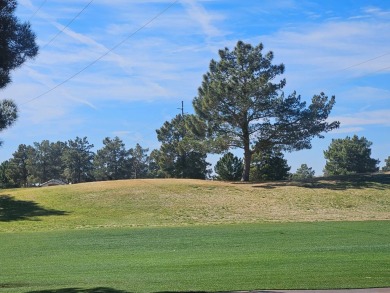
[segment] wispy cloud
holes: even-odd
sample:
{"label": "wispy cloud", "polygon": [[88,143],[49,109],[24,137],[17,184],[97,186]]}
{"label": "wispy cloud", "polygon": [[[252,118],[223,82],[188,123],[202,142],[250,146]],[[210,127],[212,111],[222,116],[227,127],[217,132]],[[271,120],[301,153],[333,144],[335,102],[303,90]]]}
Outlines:
{"label": "wispy cloud", "polygon": [[185,0],[181,1],[185,8],[192,21],[199,24],[200,28],[207,38],[211,38],[223,35],[223,32],[215,26],[213,22],[217,19],[221,20],[221,16],[217,16],[216,14],[212,14],[205,9],[198,1],[194,0]]}
{"label": "wispy cloud", "polygon": [[340,121],[341,125],[347,127],[351,127],[371,125],[377,125],[386,126],[386,127],[390,126],[390,109],[386,109],[384,110],[368,111],[355,113],[351,114],[347,114],[342,116],[335,116],[331,117],[331,121],[337,120],[335,121]]}
{"label": "wispy cloud", "polygon": [[390,18],[390,10],[386,10],[378,7],[372,6],[368,7],[366,7],[362,10],[367,14],[372,15],[376,17],[386,18]]}
{"label": "wispy cloud", "polygon": [[[390,22],[352,21],[333,21],[314,24],[309,26],[305,25],[289,30],[282,29],[274,33],[250,38],[249,42],[254,43],[263,42],[266,50],[272,50],[275,55],[275,63],[285,63],[286,69],[287,88],[295,89],[302,93],[301,89],[306,89],[305,93],[313,94],[323,91],[335,94],[334,88],[350,83],[353,79],[376,75],[383,75],[390,72],[390,68],[384,69],[385,65],[390,64],[390,55],[384,55],[390,47],[390,38],[384,38],[390,30]],[[363,62],[378,56],[383,57],[367,62]],[[366,86],[372,86],[378,82],[375,82]]]}
{"label": "wispy cloud", "polygon": [[355,87],[350,89],[340,94],[344,97],[343,98],[351,101],[358,102],[365,101],[369,103],[375,103],[379,101],[384,100],[390,101],[390,90],[377,87],[369,86],[357,86]]}
{"label": "wispy cloud", "polygon": [[331,131],[330,134],[330,135],[337,134],[356,134],[364,130],[364,128],[362,127],[345,127],[341,125],[341,127],[337,129]]}

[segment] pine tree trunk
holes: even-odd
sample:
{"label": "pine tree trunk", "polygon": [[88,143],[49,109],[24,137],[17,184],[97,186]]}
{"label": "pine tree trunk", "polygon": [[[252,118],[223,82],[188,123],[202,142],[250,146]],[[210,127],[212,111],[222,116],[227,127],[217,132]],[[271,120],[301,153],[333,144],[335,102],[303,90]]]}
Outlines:
{"label": "pine tree trunk", "polygon": [[250,167],[252,154],[250,149],[249,142],[247,143],[245,143],[244,150],[244,167],[241,181],[246,182],[250,181],[249,180],[250,174]]}

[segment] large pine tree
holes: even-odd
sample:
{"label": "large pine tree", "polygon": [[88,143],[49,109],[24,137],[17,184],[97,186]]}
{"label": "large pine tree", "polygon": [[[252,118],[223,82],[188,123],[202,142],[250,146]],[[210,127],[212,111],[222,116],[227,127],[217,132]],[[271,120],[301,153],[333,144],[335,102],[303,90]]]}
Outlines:
{"label": "large pine tree", "polygon": [[219,51],[220,61],[211,60],[209,70],[203,77],[203,81],[193,102],[196,113],[200,121],[204,123],[207,130],[207,140],[219,151],[225,151],[231,148],[240,148],[244,150],[244,169],[242,177],[242,181],[248,181],[252,157],[254,153],[277,146],[285,150],[297,150],[310,148],[312,137],[322,137],[321,133],[329,131],[339,126],[338,122],[327,122],[328,116],[335,102],[335,97],[329,98],[322,93],[313,97],[308,107],[295,92],[285,98],[282,90],[286,83],[285,79],[275,80],[279,75],[284,74],[284,64],[273,65],[273,52],[262,54],[263,44],[255,46],[239,41],[232,52],[227,48]]}

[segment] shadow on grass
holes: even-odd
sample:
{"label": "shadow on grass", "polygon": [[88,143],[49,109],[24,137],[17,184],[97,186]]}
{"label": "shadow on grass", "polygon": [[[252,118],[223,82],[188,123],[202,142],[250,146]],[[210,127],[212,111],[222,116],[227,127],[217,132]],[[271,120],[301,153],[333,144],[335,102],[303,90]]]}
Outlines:
{"label": "shadow on grass", "polygon": [[103,287],[98,287],[96,288],[89,289],[71,288],[57,289],[51,290],[31,291],[25,293],[132,293],[132,292]]}
{"label": "shadow on grass", "polygon": [[32,201],[26,201],[18,200],[8,195],[0,195],[0,222],[8,222],[22,220],[37,220],[36,217],[44,216],[63,215],[69,214],[64,211],[55,210],[51,209],[46,209],[40,206],[36,203]]}
{"label": "shadow on grass", "polygon": [[254,291],[183,291],[169,291],[153,292],[156,293],[241,293],[245,292],[252,293],[282,293],[279,291],[259,290],[256,290]]}
{"label": "shadow on grass", "polygon": [[376,189],[383,190],[390,189],[390,174],[355,174],[353,175],[339,176],[323,177],[319,177],[313,178],[309,180],[297,181],[284,181],[270,182],[258,183],[253,185],[254,188],[258,188],[271,189],[283,186],[295,186],[307,188],[319,188],[336,190],[357,189],[371,188]]}
{"label": "shadow on grass", "polygon": [[[73,288],[69,288],[53,290],[33,291],[25,292],[28,293],[131,293],[133,292],[114,289],[110,288],[100,287],[99,288],[85,289]],[[156,293],[219,293],[240,292],[244,292],[242,291],[162,291],[160,292],[153,292]],[[264,291],[252,291],[250,292],[267,293],[278,293],[278,291],[274,291],[266,290]]]}

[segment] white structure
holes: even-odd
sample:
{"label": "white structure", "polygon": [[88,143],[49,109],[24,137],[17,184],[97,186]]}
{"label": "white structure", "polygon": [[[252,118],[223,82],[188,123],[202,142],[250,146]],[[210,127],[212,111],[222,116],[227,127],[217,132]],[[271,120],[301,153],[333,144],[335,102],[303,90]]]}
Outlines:
{"label": "white structure", "polygon": [[66,183],[61,180],[57,179],[52,179],[46,182],[41,184],[40,186],[42,187],[53,186],[62,185],[66,185]]}

